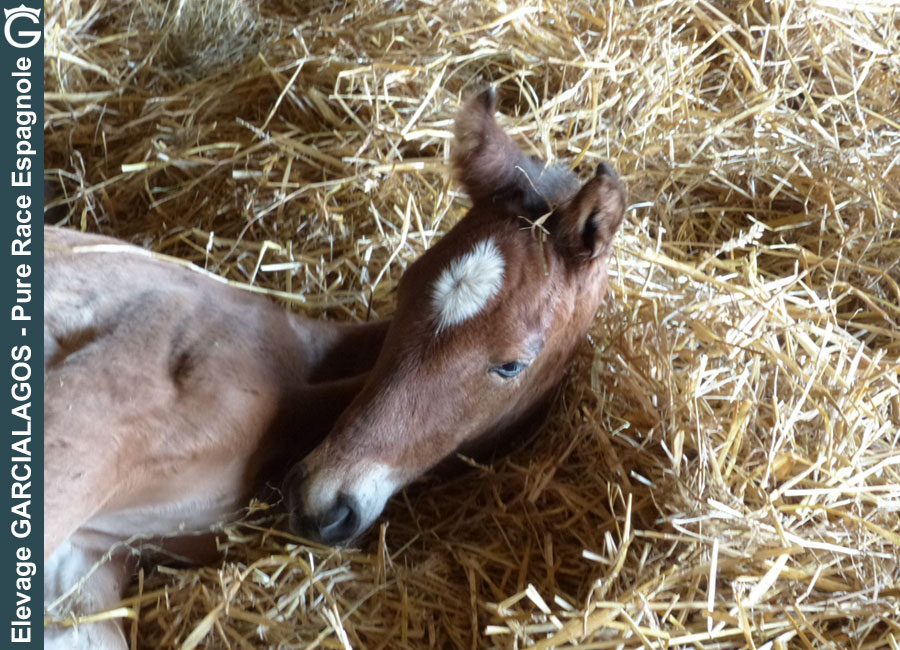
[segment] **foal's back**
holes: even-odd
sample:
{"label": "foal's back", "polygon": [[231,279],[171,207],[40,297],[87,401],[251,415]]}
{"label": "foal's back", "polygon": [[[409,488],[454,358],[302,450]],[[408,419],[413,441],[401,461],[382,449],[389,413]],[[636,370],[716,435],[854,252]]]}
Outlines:
{"label": "foal's back", "polygon": [[[92,520],[97,532],[119,538],[137,533],[152,534],[176,531],[179,521],[159,522],[159,509],[170,509],[175,519],[198,513],[178,501],[188,489],[215,511],[238,506],[262,460],[253,457],[266,423],[272,421],[286,390],[303,382],[305,363],[302,343],[288,313],[264,298],[231,288],[184,267],[155,259],[145,251],[116,240],[48,227],[45,232],[46,452],[46,551],[47,556],[84,521]],[[134,511],[107,531],[103,513]],[[142,526],[141,511],[154,511]]]}

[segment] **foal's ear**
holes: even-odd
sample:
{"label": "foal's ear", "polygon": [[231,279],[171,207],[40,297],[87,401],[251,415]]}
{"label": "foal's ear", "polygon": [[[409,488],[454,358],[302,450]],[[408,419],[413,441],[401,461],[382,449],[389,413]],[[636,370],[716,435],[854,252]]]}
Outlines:
{"label": "foal's ear", "polygon": [[489,199],[497,193],[501,193],[515,183],[516,166],[523,157],[518,147],[496,122],[494,115],[496,109],[497,95],[491,86],[467,100],[457,114],[455,122],[455,140],[452,157],[456,175],[474,202]]}
{"label": "foal's ear", "polygon": [[563,253],[577,260],[587,260],[609,255],[614,237],[622,222],[625,208],[625,194],[623,185],[612,167],[606,163],[600,163],[594,177],[585,183],[575,196],[565,205],[559,208],[553,220],[551,229],[555,240]]}
{"label": "foal's ear", "polygon": [[452,158],[456,176],[475,204],[493,204],[495,208],[506,209],[532,220],[548,213],[551,209],[562,204],[575,194],[577,182],[568,169],[552,166],[548,167],[538,158],[524,155],[510,136],[499,126],[494,116],[497,99],[495,91],[490,87],[469,98],[458,112],[455,124],[455,139]]}

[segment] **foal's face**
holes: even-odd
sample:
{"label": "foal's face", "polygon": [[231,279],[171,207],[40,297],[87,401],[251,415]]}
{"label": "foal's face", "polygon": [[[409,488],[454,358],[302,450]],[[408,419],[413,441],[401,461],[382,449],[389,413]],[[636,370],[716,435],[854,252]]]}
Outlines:
{"label": "foal's face", "polygon": [[[483,130],[481,137],[468,137],[476,146],[456,155],[456,164],[475,204],[469,214],[436,245],[407,270],[398,287],[397,310],[380,355],[363,389],[338,421],[326,440],[290,473],[285,484],[292,525],[300,534],[331,543],[346,542],[367,528],[380,513],[391,494],[461,447],[512,427],[541,402],[564,375],[565,367],[585,334],[606,291],[610,242],[623,216],[624,192],[612,169],[602,164],[595,177],[578,190],[569,179],[552,176],[546,193],[557,199],[557,206],[525,193],[542,188],[542,168],[522,157],[492,119],[492,98],[476,98],[465,107],[458,120],[458,141],[465,147],[469,132],[460,133],[461,126]],[[482,184],[511,164],[535,175],[521,188],[515,178],[500,177],[485,197]],[[490,164],[474,181],[465,178],[489,154]],[[552,214],[542,227],[523,217],[535,218],[528,210]]]}

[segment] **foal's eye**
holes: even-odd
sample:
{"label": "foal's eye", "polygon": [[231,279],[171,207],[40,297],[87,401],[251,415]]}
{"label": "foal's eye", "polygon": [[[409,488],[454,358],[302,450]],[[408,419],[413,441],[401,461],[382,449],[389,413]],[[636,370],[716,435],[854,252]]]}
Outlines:
{"label": "foal's eye", "polygon": [[519,361],[512,361],[496,367],[490,371],[504,378],[511,378],[516,376],[522,372],[527,367],[526,363]]}

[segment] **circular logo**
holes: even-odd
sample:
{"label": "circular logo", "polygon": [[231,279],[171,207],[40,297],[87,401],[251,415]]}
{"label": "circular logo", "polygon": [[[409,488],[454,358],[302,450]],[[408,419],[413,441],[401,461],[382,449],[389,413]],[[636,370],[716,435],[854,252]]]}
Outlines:
{"label": "circular logo", "polygon": [[31,8],[21,5],[19,7],[11,9],[4,9],[5,17],[4,35],[8,43],[17,48],[25,49],[31,47],[40,41],[41,35],[41,30],[27,29],[21,29],[15,30],[14,25],[18,19],[24,19],[34,25],[40,26],[41,22],[39,17],[40,13],[40,8]]}

